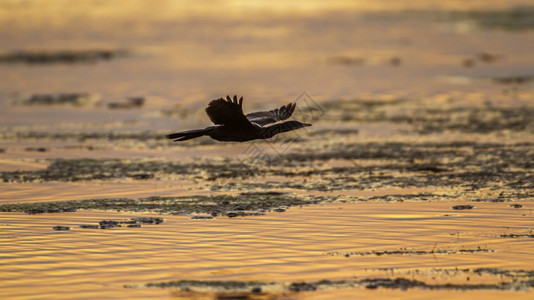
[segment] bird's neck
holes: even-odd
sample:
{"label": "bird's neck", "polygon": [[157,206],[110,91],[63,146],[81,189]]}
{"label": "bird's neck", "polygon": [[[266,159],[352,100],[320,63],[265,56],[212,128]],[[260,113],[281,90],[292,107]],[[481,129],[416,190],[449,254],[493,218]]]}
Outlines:
{"label": "bird's neck", "polygon": [[288,121],[286,122],[285,122],[266,127],[262,128],[261,133],[260,131],[261,138],[265,139],[270,138],[277,134],[285,132],[294,130],[299,128],[301,128],[295,124],[298,122],[292,121]]}

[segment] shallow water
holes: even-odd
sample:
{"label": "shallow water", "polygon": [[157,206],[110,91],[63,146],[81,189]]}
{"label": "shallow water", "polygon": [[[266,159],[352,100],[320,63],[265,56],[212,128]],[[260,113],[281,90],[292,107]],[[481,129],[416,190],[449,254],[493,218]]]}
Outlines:
{"label": "shallow water", "polygon": [[[78,298],[89,299],[97,296],[139,298],[169,296],[172,291],[141,287],[127,290],[122,285],[135,285],[153,282],[187,279],[210,280],[250,280],[291,282],[373,277],[400,277],[413,278],[427,282],[471,284],[512,281],[499,275],[455,273],[458,269],[494,268],[517,270],[528,268],[527,262],[534,260],[531,238],[500,238],[500,234],[528,232],[534,225],[534,217],[530,208],[534,202],[527,201],[522,209],[511,208],[507,203],[479,203],[469,211],[453,211],[451,202],[414,203],[369,203],[347,204],[338,203],[290,209],[284,213],[270,213],[265,216],[232,219],[221,217],[210,220],[193,220],[188,216],[165,216],[164,223],[157,225],[144,225],[140,228],[88,229],[79,228],[79,224],[94,224],[105,219],[128,219],[139,214],[91,211],[57,214],[31,215],[16,213],[0,213],[3,270],[2,277],[4,297],[36,299],[50,295],[64,299]],[[395,293],[402,298],[414,294],[422,297],[455,295],[457,291],[426,291],[412,290]],[[352,252],[381,251],[393,251],[401,249],[412,251],[429,251],[425,254],[343,255]],[[358,289],[346,292],[378,297],[391,292]],[[52,226],[72,226],[70,231],[52,231]],[[306,298],[327,297],[319,291],[318,295],[301,295]],[[500,298],[504,292],[493,293],[490,298]],[[515,292],[514,297],[526,296],[525,292]],[[454,253],[460,250],[473,250],[473,253]],[[448,249],[448,254],[431,252]],[[440,269],[449,270],[451,274],[440,273]],[[492,252],[475,252],[480,248]]]}
{"label": "shallow water", "polygon": [[[228,297],[308,299],[397,298],[532,298],[533,246],[534,77],[533,66],[534,24],[527,19],[523,29],[512,9],[523,6],[528,15],[530,1],[391,1],[309,2],[304,3],[224,1],[218,4],[182,1],[161,1],[157,7],[145,1],[79,1],[73,6],[65,0],[37,1],[4,0],[0,2],[0,56],[15,51],[45,51],[57,59],[58,51],[126,51],[110,60],[49,63],[0,62],[0,211],[8,204],[100,199],[140,201],[150,197],[223,197],[219,203],[237,210],[255,201],[290,198],[322,197],[318,204],[299,207],[284,201],[245,212],[266,215],[228,218],[221,211],[215,219],[196,220],[190,215],[163,215],[165,223],[138,228],[82,229],[78,225],[156,215],[157,209],[133,213],[134,207],[121,206],[122,212],[96,210],[28,215],[22,212],[0,212],[0,292],[0,297],[8,299],[181,298],[212,299]],[[203,109],[209,100],[234,93],[245,96],[244,111],[270,109],[296,100],[295,118],[314,125],[267,141],[244,143],[219,143],[205,138],[177,144],[163,138],[169,132],[204,127],[210,123]],[[275,282],[258,295],[250,291],[216,286],[208,281]],[[363,279],[412,279],[411,286],[374,286]],[[198,279],[203,284],[159,289],[145,284]],[[72,94],[86,95],[68,103],[29,104],[33,98],[54,100]],[[317,291],[290,291],[291,283],[316,283]],[[142,105],[126,108],[130,97],[143,98]],[[474,205],[474,209],[454,210],[453,205]],[[192,215],[206,217],[213,211],[200,210]],[[69,231],[53,231],[56,225],[72,227]],[[343,284],[318,284],[323,280],[347,282]]]}

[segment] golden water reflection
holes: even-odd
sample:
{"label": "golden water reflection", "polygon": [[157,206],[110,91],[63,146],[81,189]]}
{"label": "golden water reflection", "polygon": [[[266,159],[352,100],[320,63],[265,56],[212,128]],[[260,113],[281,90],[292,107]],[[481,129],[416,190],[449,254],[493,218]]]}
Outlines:
{"label": "golden water reflection", "polygon": [[[437,274],[433,270],[475,268],[483,267],[516,270],[526,268],[525,262],[533,260],[534,248],[528,238],[500,239],[500,234],[525,232],[534,228],[534,218],[529,208],[534,202],[521,202],[528,209],[514,209],[503,203],[478,203],[473,210],[452,213],[451,202],[416,203],[383,203],[333,204],[289,209],[286,213],[272,213],[259,217],[231,218],[221,217],[210,220],[194,220],[187,216],[165,216],[165,222],[158,225],[145,225],[141,228],[118,228],[107,230],[78,228],[79,224],[94,224],[104,219],[125,219],[135,216],[130,213],[87,211],[58,214],[28,215],[17,213],[0,213],[2,260],[1,282],[3,295],[10,299],[17,296],[30,299],[36,297],[89,299],[98,296],[138,298],[172,296],[162,289],[126,289],[122,286],[184,279],[213,280],[244,280],[295,282],[373,277],[413,277],[429,283],[467,283],[465,276]],[[345,258],[344,253],[406,249],[430,251],[436,249],[453,251],[480,248],[492,250],[488,252],[410,255],[351,255]],[[469,283],[497,283],[501,278],[482,274],[478,277],[473,275]],[[434,295],[451,295],[451,291],[412,290],[399,294]],[[389,291],[378,292],[358,289],[346,291],[376,298]],[[53,231],[52,226],[71,226],[71,231]],[[328,295],[319,292],[307,296],[321,298]],[[498,298],[502,293],[494,293],[491,298]],[[419,269],[419,274],[408,273]],[[520,297],[527,294],[517,293]]]}
{"label": "golden water reflection", "polygon": [[[56,158],[135,159],[178,161],[233,158],[243,153],[248,144],[175,145],[163,139],[164,133],[209,125],[203,109],[209,100],[230,93],[244,94],[246,111],[269,109],[293,101],[304,90],[321,104],[340,99],[374,101],[408,99],[403,105],[385,106],[384,116],[420,109],[451,111],[469,108],[532,107],[534,96],[530,75],[534,64],[532,31],[475,30],[469,22],[434,22],[423,19],[365,18],[367,14],[409,10],[440,11],[478,11],[507,9],[532,3],[520,0],[424,1],[369,0],[347,1],[141,1],[52,0],[48,1],[0,0],[0,55],[16,50],[41,51],[104,49],[126,49],[128,56],[96,64],[0,65],[0,132],[0,173],[44,169]],[[191,293],[153,288],[128,289],[123,286],[182,279],[214,280],[307,281],[384,277],[402,277],[432,283],[497,283],[504,279],[496,275],[455,273],[456,268],[532,269],[534,247],[529,237],[501,238],[500,234],[528,234],[534,227],[530,186],[514,192],[525,197],[522,208],[512,208],[505,202],[476,202],[474,210],[451,210],[456,201],[497,198],[502,187],[499,183],[464,193],[457,186],[399,187],[341,190],[333,192],[268,188],[260,191],[362,198],[378,195],[435,193],[458,196],[433,202],[329,204],[299,208],[257,217],[194,220],[187,216],[166,216],[164,224],[106,230],[80,229],[79,224],[94,224],[105,219],[125,219],[139,214],[93,211],[53,214],[0,213],[0,299],[192,298],[215,299],[214,293]],[[171,174],[157,174],[153,180],[114,179],[109,181],[0,183],[0,204],[118,197],[123,198],[239,193],[246,189],[211,191],[219,182]],[[314,122],[313,129],[353,129],[350,135],[317,134],[293,146],[309,153],[335,143],[440,143],[474,141],[478,143],[516,145],[532,143],[532,127],[517,132],[508,128],[487,133],[447,130],[441,133],[422,135],[414,131],[410,123],[342,121],[342,113]],[[383,298],[412,299],[444,298],[531,299],[532,291],[462,291],[396,290],[355,288],[335,290],[336,298]],[[69,93],[88,93],[99,101],[78,107],[66,105],[22,106],[19,99],[35,94]],[[411,163],[407,161],[361,159],[323,162],[312,167],[364,166]],[[107,105],[134,96],[146,99],[143,107],[129,110],[112,110]],[[499,61],[467,67],[461,63],[483,52],[503,57]],[[282,298],[332,299],[332,290],[274,296]],[[526,82],[512,86],[497,85],[491,78],[526,75]],[[431,252],[423,255],[359,255],[374,251],[394,251],[402,249]],[[105,133],[146,133],[146,139],[108,139]],[[305,181],[305,176],[254,177],[251,181]],[[70,226],[70,231],[52,231],[55,225]],[[29,132],[44,134],[44,138],[23,137]],[[87,140],[80,138],[81,133],[98,136]],[[69,139],[51,137],[72,132]],[[433,248],[451,252],[446,254],[432,253]],[[412,176],[390,172],[390,176]],[[42,147],[46,152],[27,150]],[[323,178],[310,176],[310,182]]]}

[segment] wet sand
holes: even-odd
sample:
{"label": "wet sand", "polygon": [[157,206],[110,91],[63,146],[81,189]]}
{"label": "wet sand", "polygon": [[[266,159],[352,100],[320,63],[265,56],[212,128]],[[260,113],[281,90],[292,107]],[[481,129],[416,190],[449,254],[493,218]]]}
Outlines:
{"label": "wet sand", "polygon": [[[0,147],[0,295],[7,299],[181,298],[186,299],[351,299],[357,297],[411,299],[446,298],[531,299],[534,289],[533,245],[534,75],[532,7],[524,1],[483,1],[404,4],[385,2],[326,5],[317,3],[290,8],[280,2],[245,8],[230,2],[216,6],[165,2],[158,9],[136,0],[127,5],[112,1],[96,10],[88,0],[75,7],[58,0],[43,4],[11,0],[0,3]],[[234,93],[245,95],[244,111],[267,110],[296,100],[295,120],[314,123],[312,127],[280,135],[270,140],[245,143],[221,143],[205,138],[175,144],[165,139],[167,133],[209,125],[203,109],[209,100]]]}

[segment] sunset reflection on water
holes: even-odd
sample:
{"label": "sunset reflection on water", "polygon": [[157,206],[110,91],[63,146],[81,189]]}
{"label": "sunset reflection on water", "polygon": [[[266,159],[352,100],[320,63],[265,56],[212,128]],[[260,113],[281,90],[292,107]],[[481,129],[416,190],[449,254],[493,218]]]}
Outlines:
{"label": "sunset reflection on water", "polygon": [[[534,227],[531,170],[534,93],[533,29],[488,28],[473,18],[530,5],[528,1],[334,1],[76,1],[61,0],[37,1],[4,0],[0,2],[0,89],[0,204],[72,200],[225,195],[237,203],[245,192],[284,193],[295,197],[313,196],[329,198],[321,204],[287,207],[275,212],[266,208],[265,215],[195,220],[188,215],[82,210],[64,213],[27,214],[20,212],[0,212],[0,299],[190,298],[213,299],[232,296],[301,299],[401,298],[412,299],[444,298],[531,299],[533,292],[522,284],[505,290],[428,288],[390,289],[368,285],[333,287],[304,292],[288,292],[289,283],[395,278],[421,281],[428,285],[493,285],[532,279],[533,249],[530,236]],[[203,109],[210,100],[229,94],[244,95],[244,112],[272,109],[296,100],[298,108],[306,106],[298,97],[308,95],[322,113],[306,132],[254,144],[273,158],[290,157],[278,165],[257,159],[258,175],[249,177],[223,169],[246,154],[250,143],[218,143],[208,139],[175,144],[165,139],[166,133],[208,126],[210,122]],[[177,171],[147,170],[117,176],[114,170],[104,170],[100,177],[55,178],[43,171],[41,178],[24,180],[22,174],[45,170],[56,161],[81,161],[86,159],[100,166],[113,162],[129,167],[136,164],[181,163],[197,169]],[[147,288],[145,284],[182,280],[276,282],[276,287],[264,288],[265,295],[227,293],[211,289]],[[79,53],[87,50],[122,54],[94,61],[7,61],[15,53]],[[79,225],[139,216],[163,216],[165,223],[138,228],[82,229]],[[86,102],[28,104],[28,99],[64,94],[87,95]],[[473,209],[456,210],[453,205],[472,203]],[[130,98],[142,99],[139,106],[127,107]],[[58,225],[72,227],[68,232],[51,230]]]}

